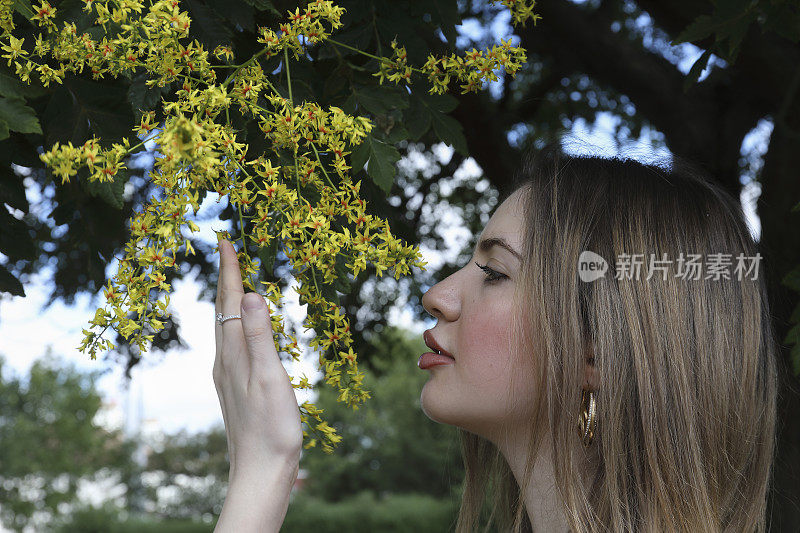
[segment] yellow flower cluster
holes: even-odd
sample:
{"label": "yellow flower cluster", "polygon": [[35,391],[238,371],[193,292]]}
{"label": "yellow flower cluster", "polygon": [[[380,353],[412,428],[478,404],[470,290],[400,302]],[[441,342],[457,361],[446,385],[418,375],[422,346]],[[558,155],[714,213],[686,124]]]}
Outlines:
{"label": "yellow flower cluster", "polygon": [[306,45],[313,44],[325,41],[330,36],[330,32],[326,32],[322,23],[324,19],[330,24],[332,29],[337,29],[342,25],[340,19],[345,10],[328,2],[321,0],[310,2],[302,14],[297,7],[294,13],[289,12],[287,23],[281,24],[279,30],[283,33],[278,35],[272,29],[260,28],[260,36],[257,41],[265,45],[267,58],[278,54],[283,50],[289,49],[293,52],[296,59],[305,53],[298,36],[302,34]]}
{"label": "yellow flower cluster", "polygon": [[398,47],[396,41],[392,41],[393,56],[391,60],[382,57],[378,72],[374,74],[382,85],[385,79],[395,82],[403,82],[410,85],[412,72],[416,70],[426,75],[430,83],[429,94],[442,94],[446,92],[452,76],[462,82],[461,86],[462,94],[479,91],[487,80],[498,81],[495,70],[503,69],[513,76],[527,60],[525,49],[511,45],[511,40],[505,41],[501,40],[501,46],[494,45],[488,52],[472,49],[462,57],[455,54],[437,59],[432,53],[420,70],[407,65],[407,55],[404,47]]}
{"label": "yellow flower cluster", "polygon": [[[509,8],[512,16],[512,26],[520,25],[524,27],[527,20],[532,18],[534,25],[541,19],[541,16],[533,13],[533,9],[535,6],[535,2],[529,2],[525,0],[500,0],[501,4]],[[491,0],[492,4],[497,0]]]}
{"label": "yellow flower cluster", "polygon": [[[462,82],[461,87],[462,94],[479,91],[487,80],[498,81],[495,71],[501,69],[513,76],[527,60],[525,49],[511,45],[511,39],[505,41],[501,40],[501,46],[494,45],[488,52],[473,49],[462,56],[454,55],[438,58],[431,54],[419,70],[408,65],[405,47],[399,47],[394,39],[391,43],[393,54],[392,58],[379,58],[379,71],[373,75],[379,78],[380,85],[387,79],[396,83],[401,82],[411,85],[411,75],[415,71],[425,75],[430,83],[429,94],[445,94],[452,77]],[[533,12],[535,1],[527,0],[500,0],[500,2],[511,10],[513,25],[520,24],[524,27],[526,21],[530,18],[536,23],[541,17]],[[490,0],[491,4],[498,0]]]}
{"label": "yellow flower cluster", "polygon": [[132,148],[127,138],[123,140],[123,144],[113,143],[111,148],[106,150],[101,149],[97,138],[88,139],[81,147],[74,147],[71,142],[66,145],[55,144],[51,150],[40,155],[42,162],[49,167],[54,175],[62,178],[62,184],[69,182],[70,177],[77,174],[77,168],[85,166],[91,173],[91,181],[112,182],[117,172],[125,167],[123,160],[132,151],[141,146],[142,142]]}
{"label": "yellow flower cluster", "polygon": [[[35,72],[43,84],[61,83],[67,74],[89,70],[94,78],[148,73],[147,86],[179,82],[171,100],[162,101],[163,121],[156,121],[156,111],[144,112],[131,130],[142,139],[155,139],[159,148],[149,178],[163,190],[130,219],[130,237],[116,275],[105,287],[106,306],[96,311],[79,349],[95,359],[97,351],[116,348],[102,334],[111,327],[144,352],[158,330],[168,313],[170,284],[166,283],[166,268],[176,268],[180,248],[189,256],[195,251],[182,229],[200,230],[186,215],[190,207],[197,214],[200,195],[213,190],[237,208],[242,231],[239,258],[244,286],[263,293],[269,301],[277,349],[297,361],[300,357],[296,338],[285,330],[281,314],[283,296],[277,284],[254,280],[260,269],[247,250],[281,249],[292,264],[301,304],[309,304],[304,326],[317,332],[310,346],[318,351],[326,383],[339,388],[339,399],[355,409],[368,398],[352,347],[350,324],[334,297],[331,287],[373,266],[378,277],[389,271],[396,279],[424,265],[417,247],[405,245],[391,233],[387,221],[366,213],[366,203],[360,194],[361,182],[352,179],[346,157],[374,128],[368,118],[348,115],[340,108],[293,102],[289,52],[298,57],[306,45],[331,41],[330,32],[340,27],[343,9],[326,0],[311,1],[303,11],[290,12],[279,32],[260,28],[258,42],[265,46],[241,65],[211,65],[209,55],[197,41],[186,43],[191,20],[178,1],[84,0],[84,8],[106,32],[98,39],[87,33],[78,33],[73,23],[55,24],[56,8],[43,0],[27,17],[42,30],[30,51],[13,33],[14,0],[0,0],[0,48],[21,79],[28,83]],[[94,137],[78,146],[56,144],[40,156],[42,161],[64,184],[82,168],[89,169],[89,181],[112,182],[127,158],[145,143],[132,144],[126,139],[105,149]],[[472,50],[464,57],[430,58],[423,68],[432,84],[431,92],[444,92],[451,75],[464,82],[464,90],[475,90],[500,67],[514,74],[525,58],[524,51],[505,43],[485,53]],[[258,125],[276,155],[288,152],[292,165],[264,153],[248,161],[248,144],[241,142],[228,117],[233,104]],[[328,454],[342,438],[321,417],[321,411],[308,401],[300,406],[302,420],[315,437],[304,431],[306,449],[319,443]],[[411,82],[404,48],[393,42],[394,60],[381,59],[380,79]],[[288,99],[279,94],[257,59],[282,54],[288,83]],[[504,0],[520,22],[532,16],[524,1]],[[210,56],[228,64],[234,59],[230,46],[218,46]],[[312,388],[305,376],[292,384],[294,388]],[[218,84],[217,69],[232,69],[231,74]],[[113,23],[113,34],[105,27]]]}
{"label": "yellow flower cluster", "polygon": [[13,20],[12,16],[15,4],[15,0],[0,0],[0,29],[5,33],[11,32],[14,28]]}

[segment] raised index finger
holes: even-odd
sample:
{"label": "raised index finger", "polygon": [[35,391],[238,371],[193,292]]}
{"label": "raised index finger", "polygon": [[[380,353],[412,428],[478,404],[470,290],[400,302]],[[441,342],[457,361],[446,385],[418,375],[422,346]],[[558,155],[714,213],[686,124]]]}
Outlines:
{"label": "raised index finger", "polygon": [[[244,293],[241,278],[241,274],[237,256],[232,244],[225,239],[220,239],[219,243],[220,259],[220,271],[218,283],[216,310],[224,315],[236,315],[240,313],[240,309],[241,299]],[[224,326],[232,321],[226,321]]]}

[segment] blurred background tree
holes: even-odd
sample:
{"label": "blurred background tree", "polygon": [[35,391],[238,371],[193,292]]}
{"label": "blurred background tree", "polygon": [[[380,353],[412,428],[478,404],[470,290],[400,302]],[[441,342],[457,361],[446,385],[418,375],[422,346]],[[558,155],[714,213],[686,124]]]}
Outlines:
{"label": "blurred background tree", "polygon": [[420,393],[430,374],[420,371],[415,361],[427,349],[421,339],[397,328],[387,328],[371,342],[370,359],[381,371],[381,377],[377,377],[370,371],[365,371],[371,385],[371,400],[355,411],[336,401],[336,391],[321,389],[316,405],[327,414],[329,422],[344,439],[331,455],[305,452],[301,460],[301,467],[307,469],[308,477],[302,492],[329,501],[336,502],[366,489],[381,495],[404,493],[426,493],[438,498],[449,497],[463,481],[464,472],[460,454],[460,445],[456,428],[432,422],[423,412],[420,405]]}
{"label": "blurred background tree", "polygon": [[[782,425],[771,519],[774,530],[800,531],[800,428],[798,383],[790,368],[792,346],[800,364],[800,236],[796,206],[800,198],[800,97],[800,6],[793,0],[668,1],[642,0],[552,0],[535,6],[543,20],[518,32],[519,43],[527,50],[529,61],[514,81],[506,76],[480,94],[454,95],[434,101],[427,97],[424,83],[417,82],[407,91],[390,85],[374,87],[375,61],[341,48],[312,49],[305,61],[292,68],[297,96],[370,116],[376,122],[375,139],[392,144],[398,150],[388,155],[398,171],[388,197],[367,178],[362,188],[370,212],[389,218],[394,233],[429,250],[442,250],[454,244],[461,252],[406,280],[376,279],[371,271],[362,273],[342,300],[354,320],[355,351],[368,354],[372,336],[387,326],[389,306],[406,304],[420,318],[425,316],[419,299],[426,288],[463,266],[500,193],[508,188],[523,150],[549,142],[564,130],[595,127],[604,119],[622,149],[638,138],[698,164],[736,198],[746,189],[757,193],[761,240],[775,324],[782,345],[784,387],[780,405]],[[126,181],[102,190],[79,181],[58,187],[40,167],[37,150],[56,141],[79,141],[95,132],[110,141],[129,133],[133,110],[154,108],[162,91],[145,87],[143,78],[98,81],[75,77],[50,88],[20,86],[0,64],[0,96],[26,106],[22,112],[37,116],[42,134],[12,124],[7,138],[0,140],[0,201],[9,208],[0,210],[0,291],[21,295],[30,275],[48,265],[54,271],[51,299],[71,304],[79,293],[97,296],[105,280],[107,260],[120,253],[127,238],[126,219],[154,191],[150,184],[134,168]],[[341,0],[348,13],[334,38],[376,55],[386,54],[392,38],[406,46],[410,64],[423,64],[427,56],[483,46],[512,35],[504,11],[483,1]],[[187,0],[183,3],[193,20],[191,36],[212,50],[216,44],[231,43],[238,63],[255,52],[257,27],[273,26],[299,3],[275,0],[241,1]],[[213,242],[196,242],[197,255],[189,256],[168,281],[191,274],[205,289],[200,298],[213,302],[217,273]],[[178,324],[171,319],[155,340],[154,351],[163,351],[182,343]],[[112,339],[121,350],[107,356],[130,370],[142,357],[120,337]],[[229,205],[207,215],[224,221],[234,235],[242,230]],[[68,0],[59,5],[60,17],[80,18],[81,2]],[[458,243],[446,242],[452,219],[463,221],[465,239]],[[456,149],[450,157],[440,158],[430,149],[441,141]],[[257,132],[242,132],[253,151],[265,150]],[[363,354],[360,363],[380,377],[385,370]],[[44,202],[31,206],[24,188],[37,188]],[[752,146],[752,134],[758,132],[763,146]],[[271,73],[277,64],[265,61],[262,68]],[[277,88],[284,90],[285,81],[278,72]],[[276,275],[284,274],[280,256]],[[477,175],[465,171],[474,162]]]}
{"label": "blurred background tree", "polygon": [[[0,380],[0,400],[3,406],[0,425],[0,486],[15,487],[1,495],[4,525],[17,531],[28,525],[65,532],[150,531],[210,531],[219,513],[226,493],[228,472],[227,443],[223,426],[192,434],[181,432],[129,440],[92,422],[102,403],[95,385],[96,373],[79,372],[51,354],[31,368],[28,384],[17,378]],[[283,532],[306,531],[312,526],[319,531],[395,531],[442,532],[456,517],[464,475],[456,428],[432,422],[421,410],[419,396],[428,375],[418,370],[415,360],[426,349],[421,339],[397,328],[387,328],[370,342],[370,353],[382,376],[366,371],[373,384],[372,400],[355,412],[337,401],[335,392],[323,389],[317,403],[344,439],[331,455],[304,452],[300,465],[307,473],[306,484],[295,492]],[[111,480],[111,489],[95,485],[94,492],[105,491],[107,501],[98,508],[79,498],[76,489],[81,479],[89,485],[102,479]],[[140,466],[133,459],[142,449],[147,460]],[[129,500],[136,491],[135,507]]]}
{"label": "blurred background tree", "polygon": [[202,520],[209,521],[219,515],[226,494],[229,466],[227,454],[227,441],[224,427],[218,427],[189,435],[186,431],[164,435],[152,448],[148,455],[145,469],[149,480],[146,487],[149,501],[153,502],[153,513],[160,518],[170,518]]}
{"label": "blurred background tree", "polygon": [[12,374],[3,364],[4,359],[0,356],[0,503],[0,519],[5,528],[20,530],[27,525],[37,526],[50,520],[75,501],[80,479],[103,483],[109,480],[125,478],[130,469],[134,443],[123,438],[121,432],[105,429],[97,420],[103,400],[94,386],[99,372],[85,373],[76,370],[74,365],[49,354],[33,363],[28,375],[23,378]]}

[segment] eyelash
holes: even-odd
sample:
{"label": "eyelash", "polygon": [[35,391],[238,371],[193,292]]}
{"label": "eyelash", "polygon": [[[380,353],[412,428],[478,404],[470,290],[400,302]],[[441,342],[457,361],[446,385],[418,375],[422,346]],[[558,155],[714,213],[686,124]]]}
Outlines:
{"label": "eyelash", "polygon": [[509,277],[492,269],[485,265],[481,265],[476,262],[474,263],[485,272],[487,276],[484,280],[485,284],[486,283],[492,284],[506,278]]}

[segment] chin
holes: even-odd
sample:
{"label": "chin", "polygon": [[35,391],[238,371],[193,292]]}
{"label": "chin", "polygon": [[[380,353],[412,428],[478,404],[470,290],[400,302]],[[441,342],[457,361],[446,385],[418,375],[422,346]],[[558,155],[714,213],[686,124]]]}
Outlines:
{"label": "chin", "polygon": [[423,386],[420,396],[420,405],[424,414],[430,419],[435,422],[443,424],[453,425],[454,413],[449,409],[447,405],[443,405],[442,398],[437,398],[430,388],[430,379]]}
{"label": "chin", "polygon": [[494,425],[499,418],[497,413],[478,413],[474,408],[470,408],[463,400],[442,392],[435,387],[431,388],[430,380],[423,386],[420,396],[420,406],[425,415],[434,422],[454,426],[479,435],[484,435],[488,433],[487,429]]}

